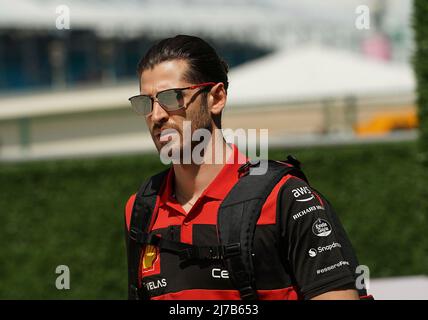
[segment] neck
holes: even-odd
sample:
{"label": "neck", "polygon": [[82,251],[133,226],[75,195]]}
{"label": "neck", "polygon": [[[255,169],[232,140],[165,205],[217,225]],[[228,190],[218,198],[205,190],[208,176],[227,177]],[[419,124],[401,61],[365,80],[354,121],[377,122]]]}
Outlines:
{"label": "neck", "polygon": [[[179,202],[192,202],[196,200],[222,169],[228,158],[230,157],[233,150],[229,145],[227,145],[221,133],[221,130],[213,130],[214,132],[205,149],[206,151],[203,157],[205,161],[201,164],[175,164],[173,165],[175,177],[175,189],[176,195],[178,194],[180,199]],[[223,154],[222,159],[214,159],[212,155],[218,156],[218,154]]]}

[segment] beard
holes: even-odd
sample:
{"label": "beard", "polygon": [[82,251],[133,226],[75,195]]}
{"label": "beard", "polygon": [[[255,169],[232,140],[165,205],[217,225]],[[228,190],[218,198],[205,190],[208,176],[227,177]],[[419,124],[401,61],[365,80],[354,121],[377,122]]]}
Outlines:
{"label": "beard", "polygon": [[[207,130],[211,133],[211,137],[213,132],[212,119],[206,103],[202,103],[200,107],[192,118],[191,129],[192,127],[192,137],[196,130],[203,129]],[[191,147],[193,152],[194,147],[203,141],[193,141],[193,138],[191,141]]]}
{"label": "beard", "polygon": [[[203,129],[210,133],[209,137],[212,137],[213,129],[212,119],[206,103],[202,103],[196,110],[191,110],[187,109],[186,118],[182,123],[181,128],[177,125],[173,123],[166,123],[163,125],[155,125],[154,128],[163,130],[158,143],[155,143],[163,163],[166,164],[172,162],[176,164],[188,164],[192,163],[192,156],[194,148],[200,144],[204,145],[208,143],[206,136],[202,136],[199,141],[194,141],[192,138],[197,130]],[[203,147],[200,156],[204,155],[204,151]]]}

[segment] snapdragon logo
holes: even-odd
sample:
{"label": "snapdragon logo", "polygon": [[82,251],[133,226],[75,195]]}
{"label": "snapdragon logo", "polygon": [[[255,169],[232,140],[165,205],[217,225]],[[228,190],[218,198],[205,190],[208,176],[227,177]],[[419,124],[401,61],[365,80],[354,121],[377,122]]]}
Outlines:
{"label": "snapdragon logo", "polygon": [[325,246],[320,246],[315,249],[316,248],[313,248],[309,249],[308,254],[310,257],[314,257],[321,253],[330,251],[336,248],[340,248],[342,247],[340,243],[336,242],[334,242],[330,244]]}
{"label": "snapdragon logo", "polygon": [[340,243],[334,242],[331,244],[326,246],[322,246],[318,247],[318,252],[320,253],[326,251],[330,251],[335,248],[340,248],[342,247]]}
{"label": "snapdragon logo", "polygon": [[317,254],[317,250],[313,248],[309,249],[308,253],[310,257],[315,257]]}
{"label": "snapdragon logo", "polygon": [[192,121],[183,121],[183,129],[181,133],[172,127],[161,131],[159,140],[162,144],[160,151],[160,158],[162,163],[167,164],[173,163],[174,164],[229,164],[236,163],[243,164],[247,162],[245,156],[230,157],[225,160],[224,150],[221,145],[213,145],[213,136],[224,136],[227,143],[233,143],[237,142],[236,144],[242,155],[247,154],[253,163],[258,163],[249,168],[249,175],[262,175],[267,172],[268,162],[260,160],[264,159],[268,159],[268,129],[247,129],[249,130],[239,129],[235,130],[229,129],[215,129],[213,133],[208,130],[203,128],[197,129],[192,132]]}

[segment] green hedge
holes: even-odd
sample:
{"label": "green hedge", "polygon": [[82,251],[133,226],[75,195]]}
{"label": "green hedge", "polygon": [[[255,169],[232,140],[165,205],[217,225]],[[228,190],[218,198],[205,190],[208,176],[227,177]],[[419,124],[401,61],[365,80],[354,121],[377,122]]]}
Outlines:
{"label": "green hedge", "polygon": [[[415,51],[413,59],[413,65],[416,77],[417,100],[419,124],[419,151],[418,159],[425,169],[422,173],[424,176],[423,180],[428,181],[428,2],[425,0],[414,0],[413,5],[413,23],[415,39]],[[428,189],[424,188],[421,198],[421,211],[427,213],[428,211]]]}
{"label": "green hedge", "polygon": [[[0,298],[15,299],[27,298],[34,299],[109,299],[126,297],[126,266],[123,236],[123,214],[125,202],[131,193],[135,192],[142,180],[162,168],[156,155],[77,160],[69,160],[0,165],[0,201],[2,228],[0,235]],[[313,185],[331,200],[350,236],[362,264],[367,264],[375,277],[426,273],[428,265],[426,251],[426,221],[418,207],[423,183],[416,158],[416,143],[396,143],[392,144],[302,149],[270,152],[270,157],[280,159],[293,152],[304,164],[304,168]],[[58,291],[55,287],[55,267],[63,264],[69,266],[71,273],[71,290]]]}
{"label": "green hedge", "polygon": [[419,133],[420,131],[420,153],[421,159],[426,167],[428,168],[428,1],[424,0],[414,0],[413,23],[415,38],[415,45],[416,49],[414,55],[413,63],[416,77],[417,89],[418,114],[420,123]]}

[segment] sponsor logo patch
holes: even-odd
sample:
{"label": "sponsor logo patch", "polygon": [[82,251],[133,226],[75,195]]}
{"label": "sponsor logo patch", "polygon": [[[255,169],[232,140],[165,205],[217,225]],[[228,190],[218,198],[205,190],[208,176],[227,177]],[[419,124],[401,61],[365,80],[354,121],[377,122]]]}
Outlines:
{"label": "sponsor logo patch", "polygon": [[165,287],[167,286],[167,282],[165,278],[164,278],[153,281],[147,282],[148,283],[143,283],[146,288],[150,291],[155,290],[160,288]]}
{"label": "sponsor logo patch", "polygon": [[321,269],[319,269],[315,272],[318,274],[322,274],[326,272],[328,272],[342,266],[349,265],[349,262],[347,261],[340,261],[337,263]]}
{"label": "sponsor logo patch", "polygon": [[[160,257],[159,248],[155,246],[151,245],[146,245],[144,249],[143,250],[143,254],[140,263],[141,276],[143,277],[155,275],[160,274],[161,270],[160,269]],[[158,236],[162,236],[159,233]]]}
{"label": "sponsor logo patch", "polygon": [[309,248],[308,255],[311,257],[315,257],[317,254],[317,250],[313,248],[311,248],[310,250]]}
{"label": "sponsor logo patch", "polygon": [[316,248],[311,248],[308,250],[308,254],[310,257],[314,257],[321,253],[325,252],[330,251],[336,248],[340,248],[342,247],[340,243],[336,242],[334,242],[330,244],[325,246],[320,246]]}
{"label": "sponsor logo patch", "polygon": [[314,196],[309,188],[310,187],[305,186],[297,188],[291,190],[295,199],[296,197],[296,201],[301,202],[305,202],[314,199]]}
{"label": "sponsor logo patch", "polygon": [[312,228],[312,230],[313,234],[319,237],[325,237],[331,234],[332,230],[331,226],[328,221],[320,218],[319,218],[313,223]]}
{"label": "sponsor logo patch", "polygon": [[297,213],[292,216],[294,220],[296,220],[301,217],[304,216],[309,213],[319,210],[326,210],[321,205],[317,205],[315,206],[311,206]]}
{"label": "sponsor logo patch", "polygon": [[213,268],[211,274],[212,277],[215,278],[223,278],[228,279],[229,277],[228,271],[227,270],[223,270],[219,268]]}

